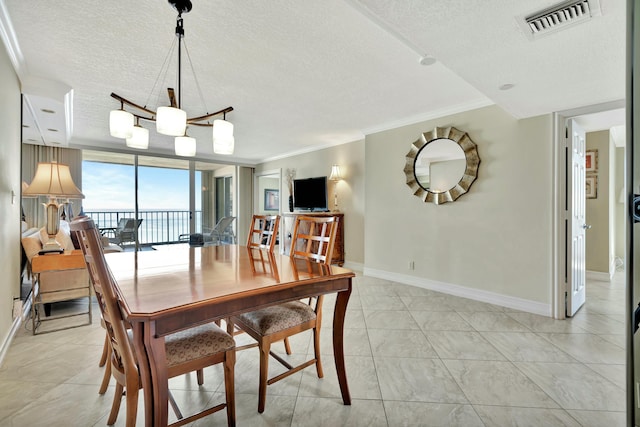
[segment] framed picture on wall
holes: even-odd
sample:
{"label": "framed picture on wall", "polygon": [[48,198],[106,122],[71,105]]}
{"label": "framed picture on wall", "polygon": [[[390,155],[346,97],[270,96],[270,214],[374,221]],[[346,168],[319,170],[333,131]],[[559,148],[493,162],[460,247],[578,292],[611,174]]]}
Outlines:
{"label": "framed picture on wall", "polygon": [[599,150],[596,149],[592,150],[587,150],[586,153],[586,171],[587,173],[592,172],[597,172],[598,170],[598,151]]}
{"label": "framed picture on wall", "polygon": [[589,199],[593,199],[597,198],[597,176],[593,175],[595,176],[587,176],[586,179],[586,198]]}
{"label": "framed picture on wall", "polygon": [[275,211],[279,211],[279,190],[275,189],[264,189],[264,210]]}

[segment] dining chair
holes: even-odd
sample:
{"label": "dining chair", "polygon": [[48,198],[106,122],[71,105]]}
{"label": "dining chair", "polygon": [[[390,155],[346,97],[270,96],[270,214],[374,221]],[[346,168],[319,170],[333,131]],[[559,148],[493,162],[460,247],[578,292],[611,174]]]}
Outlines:
{"label": "dining chair", "polygon": [[[264,412],[266,400],[266,387],[307,367],[315,364],[318,377],[323,378],[323,372],[320,355],[320,329],[322,321],[322,311],[323,295],[310,298],[308,302],[296,300],[233,316],[229,319],[228,332],[237,326],[258,342],[260,356],[259,390],[258,413]],[[292,262],[300,257],[310,263],[330,264],[337,230],[338,218],[332,217],[297,216],[294,228],[290,255]],[[271,351],[271,344],[307,330],[312,330],[314,345],[314,357],[294,367],[277,354]],[[269,355],[288,369],[283,373],[268,379]]]}
{"label": "dining chair", "polygon": [[[123,394],[126,397],[126,427],[135,427],[137,413],[138,393],[141,386],[140,375],[134,352],[131,331],[116,291],[116,282],[108,267],[101,244],[99,232],[90,218],[84,217],[72,222],[71,229],[76,235],[85,256],[85,261],[109,337],[111,372],[116,381],[116,388],[112,407],[107,424],[112,425],[116,420]],[[202,385],[203,378],[202,369],[221,362],[223,366],[226,398],[225,402],[188,417],[180,419],[171,425],[176,426],[192,422],[205,416],[226,408],[228,426],[235,426],[234,368],[235,362],[235,343],[232,337],[213,323],[203,325],[168,335],[165,339],[168,378],[199,370],[197,377],[198,384]],[[177,416],[182,418],[178,411]]]}
{"label": "dining chair", "polygon": [[267,250],[272,253],[278,240],[278,231],[280,219],[280,215],[253,215],[252,218],[247,241],[247,247]]}

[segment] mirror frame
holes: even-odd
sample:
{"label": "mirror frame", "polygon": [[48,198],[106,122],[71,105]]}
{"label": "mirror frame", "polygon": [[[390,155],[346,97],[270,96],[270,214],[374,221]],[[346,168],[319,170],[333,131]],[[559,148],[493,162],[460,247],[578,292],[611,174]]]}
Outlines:
{"label": "mirror frame", "polygon": [[[420,138],[413,142],[410,150],[407,154],[404,170],[406,177],[406,183],[411,189],[414,195],[420,198],[426,203],[432,202],[437,205],[454,201],[469,190],[473,182],[477,179],[477,175],[480,162],[476,144],[470,138],[467,133],[459,130],[454,127],[437,127],[431,131],[423,133]],[[416,179],[415,172],[415,162],[420,152],[430,143],[439,139],[448,139],[454,142],[460,146],[465,154],[466,164],[465,172],[457,184],[450,189],[446,191],[436,193],[422,187]]]}

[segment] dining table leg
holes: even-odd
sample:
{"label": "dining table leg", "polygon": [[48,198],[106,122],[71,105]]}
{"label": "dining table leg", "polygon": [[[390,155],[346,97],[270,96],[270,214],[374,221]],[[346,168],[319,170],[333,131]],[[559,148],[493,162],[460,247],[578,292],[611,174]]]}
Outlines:
{"label": "dining table leg", "polygon": [[344,352],[344,324],[347,306],[352,290],[352,282],[350,277],[348,290],[338,292],[334,311],[333,334],[334,359],[340,388],[344,405],[351,405],[351,399],[346,374]]}
{"label": "dining table leg", "polygon": [[164,337],[156,336],[153,322],[134,323],[134,347],[140,372],[144,396],[144,403],[145,423],[146,427],[163,426],[168,425],[168,373],[166,367],[166,353]]}

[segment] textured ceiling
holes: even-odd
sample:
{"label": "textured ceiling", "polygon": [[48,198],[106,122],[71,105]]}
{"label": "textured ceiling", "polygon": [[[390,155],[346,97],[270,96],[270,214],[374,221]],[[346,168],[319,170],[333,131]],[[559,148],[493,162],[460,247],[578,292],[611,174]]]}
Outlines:
{"label": "textured ceiling", "polygon": [[[602,14],[584,23],[534,41],[525,36],[515,19],[556,3],[545,0],[411,0],[326,0],[320,1],[276,0],[267,2],[195,0],[192,11],[184,16],[185,41],[205,101],[201,100],[190,69],[184,67],[182,105],[190,117],[232,106],[236,109],[226,117],[235,124],[236,149],[233,157],[213,155],[210,129],[189,128],[189,135],[197,137],[199,158],[253,164],[268,159],[361,139],[365,133],[495,103],[518,119],[624,98],[625,8],[624,0],[600,0]],[[175,66],[151,91],[173,41],[176,13],[165,0],[58,1],[36,0],[3,0],[4,27],[13,26],[21,56],[16,59],[21,80],[42,79],[73,88],[73,127],[68,146],[122,149],[125,141],[108,136],[108,112],[120,105],[108,95],[113,92],[154,109],[167,103],[166,86],[175,87]],[[173,139],[151,131],[150,152],[173,154]],[[423,66],[417,61],[422,54],[434,55],[438,60],[433,66]],[[507,83],[516,85],[505,92],[497,87]],[[43,131],[45,141],[55,138]]]}

